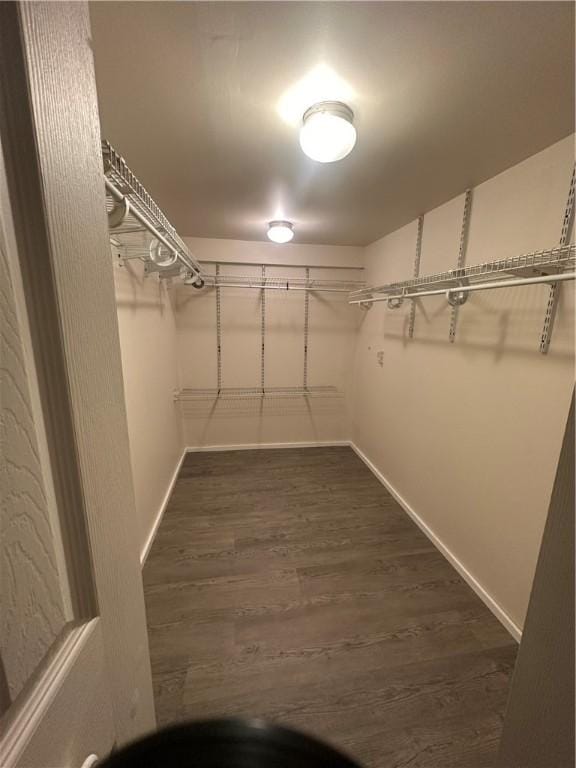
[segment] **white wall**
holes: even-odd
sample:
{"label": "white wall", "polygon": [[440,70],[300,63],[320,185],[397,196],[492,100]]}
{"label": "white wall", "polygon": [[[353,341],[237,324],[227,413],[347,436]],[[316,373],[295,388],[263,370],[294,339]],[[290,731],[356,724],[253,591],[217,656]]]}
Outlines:
{"label": "white wall", "polygon": [[[417,305],[414,340],[407,337],[408,306],[394,312],[381,303],[374,306],[363,318],[356,347],[353,441],[516,626],[522,628],[574,381],[574,300],[572,283],[564,285],[549,355],[539,354],[539,343],[549,287],[535,286],[472,294],[459,314],[456,344],[448,343],[449,309],[444,297],[429,297]],[[466,262],[472,264],[557,245],[575,152],[571,136],[474,189]],[[463,195],[426,214],[424,224],[421,275],[455,267],[463,206]],[[416,237],[415,221],[366,248],[367,282],[384,283],[411,277]],[[377,351],[384,352],[384,367],[377,366]]]}
{"label": "white wall", "polygon": [[[249,445],[347,440],[350,432],[348,402],[355,333],[360,314],[347,304],[347,294],[317,293],[309,297],[309,386],[334,385],[342,395],[336,398],[245,399],[237,400],[211,398],[182,404],[182,413],[185,441],[188,446]],[[260,385],[261,292],[256,290],[221,288],[222,344],[222,387],[256,387]],[[177,289],[178,356],[183,387],[214,388],[217,384],[215,291],[209,288],[201,292],[181,284]],[[259,267],[245,266],[246,262],[287,263],[313,265],[362,265],[362,248],[333,246],[278,245],[256,242],[191,238],[186,242],[199,260],[238,262],[238,266],[222,266],[221,273],[259,276]],[[265,387],[302,386],[304,363],[304,292],[266,291]],[[313,270],[310,277],[361,279],[362,272],[323,271]],[[268,276],[286,275],[287,269],[276,267],[267,269]],[[304,269],[291,269],[287,271],[294,277],[305,277]]]}
{"label": "white wall", "polygon": [[156,276],[144,277],[143,264],[138,260],[131,260],[122,267],[118,261],[115,266],[116,297],[132,467],[140,534],[140,550],[144,552],[183,449],[180,421],[174,394],[178,387],[176,335],[171,286]]}

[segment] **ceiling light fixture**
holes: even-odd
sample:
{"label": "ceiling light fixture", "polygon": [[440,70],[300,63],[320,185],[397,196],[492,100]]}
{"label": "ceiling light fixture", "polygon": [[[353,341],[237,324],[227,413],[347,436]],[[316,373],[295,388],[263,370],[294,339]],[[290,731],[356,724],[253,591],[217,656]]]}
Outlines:
{"label": "ceiling light fixture", "polygon": [[302,149],[307,156],[316,161],[326,163],[340,160],[348,155],[355,145],[357,136],[353,122],[354,116],[352,110],[344,103],[337,101],[323,101],[315,104],[305,111],[303,118],[303,122],[300,132],[300,144]]}
{"label": "ceiling light fixture", "polygon": [[276,220],[269,222],[267,235],[270,240],[276,243],[283,244],[292,240],[294,236],[293,224],[287,221]]}

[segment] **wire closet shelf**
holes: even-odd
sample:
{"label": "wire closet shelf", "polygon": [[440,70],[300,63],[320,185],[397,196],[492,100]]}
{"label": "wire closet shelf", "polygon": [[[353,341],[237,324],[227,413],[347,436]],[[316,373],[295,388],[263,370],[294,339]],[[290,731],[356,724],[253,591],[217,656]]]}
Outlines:
{"label": "wire closet shelf", "polygon": [[[320,398],[324,400],[343,397],[337,387],[330,385],[311,385],[309,379],[310,330],[310,301],[314,292],[319,291],[349,293],[351,289],[365,286],[362,280],[314,278],[310,275],[312,270],[331,270],[345,274],[351,271],[363,271],[363,266],[314,266],[298,264],[281,264],[218,262],[202,262],[204,284],[214,289],[215,305],[216,387],[196,388],[185,387],[175,393],[175,399],[183,404],[201,401],[237,400],[261,400],[265,399],[286,400]],[[260,290],[260,347],[259,386],[243,387],[224,387],[222,372],[223,345],[222,340],[222,288],[248,288]],[[297,386],[266,386],[266,352],[268,348],[267,331],[267,290],[292,291],[302,291],[303,331],[301,354],[302,370],[302,384]],[[237,274],[222,274],[221,267],[258,267],[258,274],[253,275]],[[288,272],[293,269],[304,270],[304,276],[286,276],[270,275],[269,268]]]}
{"label": "wire closet shelf", "polygon": [[233,400],[284,399],[290,399],[303,397],[316,398],[341,398],[341,394],[335,386],[295,386],[293,387],[268,387],[260,388],[256,387],[238,388],[208,388],[202,389],[184,388],[175,393],[175,399],[180,402],[212,401],[216,399]]}
{"label": "wire closet shelf", "polygon": [[538,284],[548,284],[549,291],[540,340],[540,352],[546,354],[549,350],[561,283],[576,280],[576,245],[570,242],[570,233],[574,217],[576,182],[576,165],[572,170],[568,195],[563,215],[559,242],[557,246],[512,257],[465,267],[465,256],[468,234],[472,196],[472,189],[466,190],[456,268],[422,277],[419,273],[424,216],[419,216],[416,243],[416,250],[412,278],[383,285],[366,286],[349,294],[349,303],[368,309],[375,303],[385,301],[391,310],[400,309],[406,299],[411,301],[408,329],[408,337],[414,338],[415,300],[426,297],[444,295],[451,307],[449,342],[455,342],[458,309],[465,303],[472,292],[524,286]]}
{"label": "wire closet shelf", "polygon": [[264,290],[324,292],[337,293],[349,293],[364,286],[363,281],[302,277],[296,277],[288,275],[274,276],[259,276],[223,274],[213,275],[203,274],[203,279],[206,287],[235,288],[244,288]]}
{"label": "wire closet shelf", "polygon": [[[448,294],[448,296],[477,290],[532,284],[538,282],[552,283],[556,281],[573,280],[576,276],[571,271],[576,267],[576,245],[571,244],[547,250],[543,250],[505,259],[414,278],[404,281],[364,288],[350,293],[350,303],[357,304],[388,300],[392,309],[401,305],[400,301],[426,296]],[[492,279],[498,277],[497,282]]]}
{"label": "wire closet shelf", "polygon": [[123,260],[140,259],[145,262],[145,274],[158,273],[161,278],[184,276],[196,287],[202,287],[202,275],[200,266],[165,215],[125,162],[108,141],[103,140],[102,145],[107,212],[111,243]]}

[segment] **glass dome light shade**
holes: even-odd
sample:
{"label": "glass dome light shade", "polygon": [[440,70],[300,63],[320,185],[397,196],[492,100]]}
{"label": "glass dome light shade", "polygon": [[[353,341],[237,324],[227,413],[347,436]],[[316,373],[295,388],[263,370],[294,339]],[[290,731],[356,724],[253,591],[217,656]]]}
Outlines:
{"label": "glass dome light shade", "polygon": [[351,109],[341,102],[321,102],[312,106],[304,113],[302,126],[300,132],[300,145],[305,154],[312,159],[319,162],[326,163],[341,160],[349,154],[356,143],[357,135],[353,122],[353,113]]}
{"label": "glass dome light shade", "polygon": [[287,243],[293,239],[294,235],[293,225],[289,222],[285,221],[273,221],[269,223],[267,235],[270,240],[276,243],[281,244]]}

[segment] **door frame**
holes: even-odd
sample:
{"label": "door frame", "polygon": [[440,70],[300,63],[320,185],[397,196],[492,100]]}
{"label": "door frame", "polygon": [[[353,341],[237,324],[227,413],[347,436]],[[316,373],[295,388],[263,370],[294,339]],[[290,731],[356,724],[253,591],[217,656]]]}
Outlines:
{"label": "door frame", "polygon": [[24,703],[8,711],[3,765],[16,763],[36,729],[41,728],[50,706],[65,686],[82,649],[100,633],[117,742],[122,743],[154,727],[155,721],[135,506],[126,417],[111,254],[109,245],[100,145],[100,133],[88,9],[86,2],[1,2],[0,7],[0,130],[17,258],[22,277],[53,478],[63,537],[75,619],[32,681]]}

